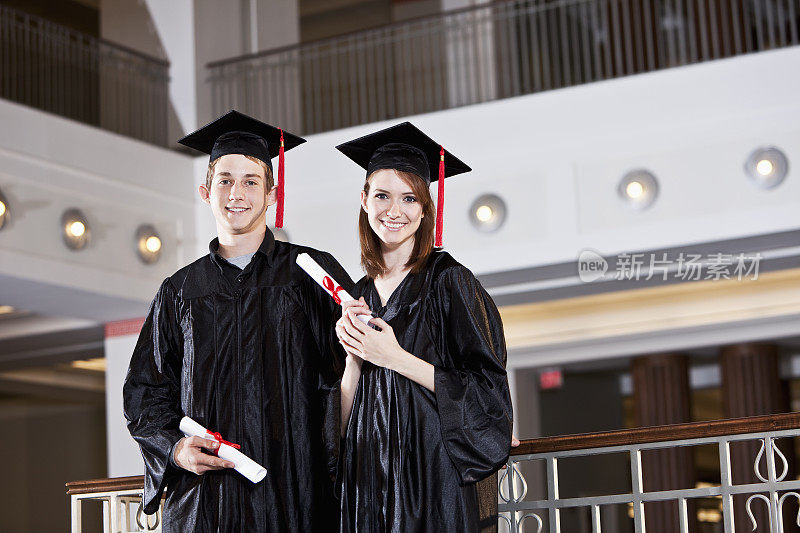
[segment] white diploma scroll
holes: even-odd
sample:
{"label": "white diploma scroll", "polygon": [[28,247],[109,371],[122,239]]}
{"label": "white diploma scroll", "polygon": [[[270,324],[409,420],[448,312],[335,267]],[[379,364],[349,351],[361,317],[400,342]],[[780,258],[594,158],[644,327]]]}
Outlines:
{"label": "white diploma scroll", "polygon": [[[355,299],[341,287],[323,268],[306,253],[302,253],[297,256],[296,263],[312,277],[325,291],[329,293],[337,304]],[[363,323],[368,324],[372,316],[365,314],[361,314],[356,317]]]}
{"label": "white diploma scroll", "polygon": [[[235,448],[221,442],[217,452],[218,457],[234,463],[234,469],[241,474],[254,483],[258,483],[266,477],[266,469],[245,455]],[[180,421],[179,428],[187,437],[195,436],[212,440],[217,440],[214,434],[189,417],[184,416]]]}

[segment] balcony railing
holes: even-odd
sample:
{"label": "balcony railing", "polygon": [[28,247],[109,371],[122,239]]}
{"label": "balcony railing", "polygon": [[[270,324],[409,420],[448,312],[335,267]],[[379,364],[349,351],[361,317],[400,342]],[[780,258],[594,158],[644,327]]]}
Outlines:
{"label": "balcony railing", "polygon": [[106,41],[92,37],[34,16],[0,5],[0,97],[161,146],[167,146],[168,88],[168,63]]}
{"label": "balcony railing", "polygon": [[800,0],[511,0],[486,4],[328,39],[253,54],[209,64],[214,114],[236,108],[305,134],[489,101],[705,61],[800,44]]}
{"label": "balcony railing", "polygon": [[[788,476],[790,468],[786,457],[800,431],[800,412],[766,416],[527,440],[513,450],[507,467],[499,477],[499,530],[514,532],[576,533],[576,529],[564,529],[561,514],[569,510],[581,511],[588,519],[583,521],[584,531],[618,533],[628,530],[641,533],[645,531],[645,516],[654,502],[672,502],[675,514],[674,521],[681,533],[693,531],[694,516],[700,516],[701,502],[715,501],[711,521],[719,521],[723,532],[748,531],[782,533],[799,517],[796,504],[791,510],[794,516],[786,518],[792,498],[800,501],[800,480]],[[143,478],[135,477],[66,483],[72,504],[72,532],[80,532],[81,501],[90,499],[103,501],[105,530],[120,531],[160,531],[160,513],[151,517],[142,514],[140,506]],[[651,474],[649,467],[657,463],[643,459],[663,451],[698,448],[713,446],[718,454],[719,482],[688,488],[647,491],[644,482]],[[625,455],[630,466],[630,490],[593,494],[589,496],[567,497],[559,492],[565,480],[558,467],[570,459],[592,457],[602,460],[620,454]],[[616,527],[604,530],[602,524],[621,505],[630,511],[630,529],[616,519]],[[734,467],[742,467],[735,458],[744,459],[757,478],[756,482],[733,478]],[[536,497],[533,487],[537,471],[543,474],[539,480],[547,487],[544,498]],[[755,443],[755,447],[741,448],[745,443]]]}

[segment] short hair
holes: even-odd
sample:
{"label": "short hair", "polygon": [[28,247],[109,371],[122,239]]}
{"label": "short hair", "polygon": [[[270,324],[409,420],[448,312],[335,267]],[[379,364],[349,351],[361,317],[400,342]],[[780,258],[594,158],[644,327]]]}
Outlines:
{"label": "short hair", "polygon": [[[264,169],[266,185],[265,190],[268,193],[274,185],[274,182],[272,172],[269,166],[258,158],[248,155],[241,154],[249,160],[260,165]],[[213,179],[215,167],[216,164],[222,156],[209,163],[206,178],[206,187],[210,189]]]}
{"label": "short hair", "polygon": [[[417,199],[422,205],[422,211],[423,217],[414,236],[415,240],[413,249],[408,261],[405,266],[410,268],[412,273],[416,273],[422,270],[434,248],[434,233],[436,213],[432,197],[427,183],[421,177],[409,172],[393,170],[403,181],[410,186]],[[361,250],[361,264],[369,278],[374,279],[386,272],[386,266],[383,258],[380,237],[370,228],[368,216],[364,209],[360,208],[358,225]],[[370,178],[374,175],[374,171],[366,179],[363,190],[368,196],[370,187]]]}

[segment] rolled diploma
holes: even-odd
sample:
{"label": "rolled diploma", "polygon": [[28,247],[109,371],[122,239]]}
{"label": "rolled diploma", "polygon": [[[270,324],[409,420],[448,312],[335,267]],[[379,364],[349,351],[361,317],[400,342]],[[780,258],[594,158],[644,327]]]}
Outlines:
{"label": "rolled diploma", "polygon": [[[332,281],[333,285],[339,289],[336,294],[342,302],[354,300],[354,298],[348,293],[315,261],[306,253],[302,253],[297,256],[296,263],[312,277],[321,287],[333,297],[329,288],[325,286],[324,281],[326,277]],[[356,317],[366,325],[373,316],[366,314],[361,314]]]}
{"label": "rolled diploma", "polygon": [[[221,443],[218,449],[217,456],[235,464],[234,469],[241,474],[254,483],[258,483],[266,477],[266,469],[236,449],[228,445]],[[215,440],[208,430],[189,417],[185,416],[180,420],[179,429],[188,437],[195,436],[211,440]]]}

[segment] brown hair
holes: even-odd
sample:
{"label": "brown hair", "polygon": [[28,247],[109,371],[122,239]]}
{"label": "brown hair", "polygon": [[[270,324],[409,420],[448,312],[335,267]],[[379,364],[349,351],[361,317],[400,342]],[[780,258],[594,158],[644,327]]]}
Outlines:
{"label": "brown hair", "polygon": [[[405,266],[410,268],[412,273],[419,272],[425,265],[434,247],[435,208],[428,185],[423,179],[413,173],[395,170],[396,174],[411,187],[413,193],[421,204],[423,217],[414,236],[414,246],[408,261]],[[380,239],[370,226],[368,216],[364,209],[360,208],[358,225],[361,250],[361,264],[366,272],[367,276],[373,279],[385,273],[386,267],[383,257]],[[367,176],[363,190],[368,196],[370,187],[370,179],[374,173]]]}
{"label": "brown hair", "polygon": [[[249,160],[260,165],[264,171],[266,183],[265,191],[268,193],[274,185],[273,176],[269,166],[258,158],[251,156],[242,154]],[[206,187],[210,189],[213,179],[215,166],[220,157],[209,163],[206,178]]]}

